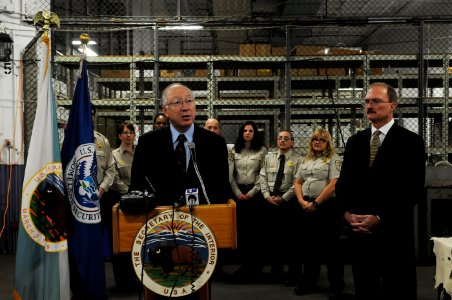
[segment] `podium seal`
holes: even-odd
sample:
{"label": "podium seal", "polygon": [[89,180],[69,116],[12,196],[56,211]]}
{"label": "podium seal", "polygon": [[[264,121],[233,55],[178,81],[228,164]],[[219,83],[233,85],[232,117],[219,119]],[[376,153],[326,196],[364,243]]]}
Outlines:
{"label": "podium seal", "polygon": [[185,212],[168,210],[149,219],[139,230],[134,240],[132,248],[132,262],[136,274],[145,287],[157,294],[169,297],[179,297],[188,295],[200,289],[209,279],[215,268],[218,255],[216,239],[210,228],[202,219]]}

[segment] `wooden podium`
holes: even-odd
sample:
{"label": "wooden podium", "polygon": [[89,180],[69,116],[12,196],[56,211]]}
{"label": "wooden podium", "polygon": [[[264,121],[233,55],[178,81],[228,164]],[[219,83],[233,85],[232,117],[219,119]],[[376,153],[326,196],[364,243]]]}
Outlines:
{"label": "wooden podium", "polygon": [[[236,234],[236,205],[233,200],[229,200],[227,204],[216,204],[195,206],[193,214],[204,221],[215,235],[218,248],[223,248],[236,249],[237,245]],[[113,233],[113,253],[118,254],[122,252],[131,252],[133,243],[138,231],[145,222],[147,218],[150,218],[161,212],[172,210],[172,206],[158,206],[146,216],[146,213],[138,214],[125,214],[119,207],[119,203],[113,207],[112,215]],[[210,295],[209,284],[206,284],[199,290],[200,300],[210,300]],[[149,300],[154,299],[156,294],[146,288],[145,291],[145,299]],[[189,213],[188,206],[182,206],[177,209]]]}

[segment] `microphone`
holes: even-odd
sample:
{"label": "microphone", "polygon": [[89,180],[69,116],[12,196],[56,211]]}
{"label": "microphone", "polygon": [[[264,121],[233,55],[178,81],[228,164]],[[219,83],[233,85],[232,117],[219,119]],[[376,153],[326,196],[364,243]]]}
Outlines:
{"label": "microphone", "polygon": [[196,153],[195,148],[195,144],[194,142],[190,142],[189,144],[189,148],[192,158],[193,162],[196,163],[197,163]]}
{"label": "microphone", "polygon": [[189,144],[189,148],[191,155],[192,159],[196,174],[201,185],[204,197],[205,197],[208,204],[210,204],[210,201],[207,194],[202,178],[198,168],[196,156],[195,142],[190,142]]}

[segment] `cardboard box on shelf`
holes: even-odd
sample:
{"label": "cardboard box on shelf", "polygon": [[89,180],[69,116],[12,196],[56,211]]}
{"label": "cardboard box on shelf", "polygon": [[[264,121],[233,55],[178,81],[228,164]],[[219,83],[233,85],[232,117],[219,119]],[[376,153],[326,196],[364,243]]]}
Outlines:
{"label": "cardboard box on shelf", "polygon": [[292,54],[297,55],[325,55],[325,48],[327,48],[326,46],[322,45],[296,45],[292,50]]}
{"label": "cardboard box on shelf", "polygon": [[[384,73],[384,69],[382,68],[370,68],[370,75],[383,75]],[[355,74],[359,76],[365,75],[365,73],[363,69],[362,68],[359,68],[355,69]]]}
{"label": "cardboard box on shelf", "polygon": [[255,56],[256,54],[256,45],[254,44],[240,44],[240,55],[243,56]]}
{"label": "cardboard box on shelf", "polygon": [[268,77],[272,76],[273,74],[272,69],[257,69],[257,73],[256,71],[257,76]]}
{"label": "cardboard box on shelf", "polygon": [[319,75],[318,70],[319,69],[313,68],[309,69],[298,69],[298,71],[297,75],[300,76],[315,76]]}
{"label": "cardboard box on shelf", "polygon": [[101,77],[106,78],[129,78],[130,76],[130,70],[117,70],[103,69],[105,70],[101,70]]}
{"label": "cardboard box on shelf", "polygon": [[164,70],[160,70],[160,76],[163,77],[176,77],[181,76],[181,71],[179,70],[168,70],[162,69]]}
{"label": "cardboard box on shelf", "polygon": [[239,69],[238,74],[238,76],[246,77],[250,77],[258,75],[257,74],[256,69]]}
{"label": "cardboard box on shelf", "polygon": [[271,51],[272,49],[271,44],[256,44],[255,47],[255,55],[258,56],[271,56]]}
{"label": "cardboard box on shelf", "polygon": [[321,76],[344,76],[346,75],[345,68],[320,68],[321,69],[318,69],[320,77]]}
{"label": "cardboard box on shelf", "polygon": [[221,76],[234,76],[234,70],[232,69],[222,69]]}
{"label": "cardboard box on shelf", "polygon": [[272,56],[285,56],[286,54],[286,47],[272,47],[271,52]]}
{"label": "cardboard box on shelf", "polygon": [[195,72],[195,77],[207,77],[207,73],[208,74],[207,70],[201,69],[196,69]]}

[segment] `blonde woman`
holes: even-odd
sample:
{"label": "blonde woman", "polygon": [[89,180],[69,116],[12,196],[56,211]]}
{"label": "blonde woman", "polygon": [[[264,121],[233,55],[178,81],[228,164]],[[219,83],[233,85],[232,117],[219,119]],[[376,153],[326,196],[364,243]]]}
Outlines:
{"label": "blonde woman", "polygon": [[340,210],[335,200],[335,185],[340,173],[342,160],[335,152],[331,136],[326,129],[316,129],[312,135],[307,149],[307,153],[300,166],[295,177],[294,188],[298,202],[302,209],[301,216],[302,224],[301,231],[303,242],[303,247],[301,251],[302,262],[304,266],[302,282],[295,289],[295,294],[302,295],[313,293],[317,291],[317,283],[320,273],[320,264],[325,262],[328,270],[328,279],[330,286],[330,299],[342,299],[342,292],[344,288],[344,266],[340,256],[331,255],[338,252],[333,243],[337,242],[336,233],[337,220],[340,215]]}

